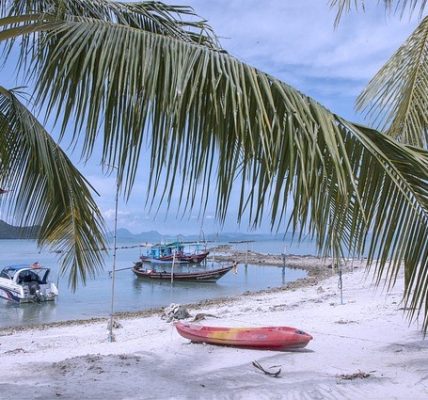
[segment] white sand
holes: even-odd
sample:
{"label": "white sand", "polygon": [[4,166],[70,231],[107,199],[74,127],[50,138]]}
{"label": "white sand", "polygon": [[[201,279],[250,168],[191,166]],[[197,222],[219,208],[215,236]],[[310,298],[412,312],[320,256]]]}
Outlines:
{"label": "white sand", "polygon": [[[428,341],[424,340],[417,322],[410,326],[401,309],[401,284],[397,285],[390,293],[374,287],[371,278],[365,278],[362,268],[344,275],[344,305],[340,304],[337,276],[330,278],[314,286],[274,293],[244,296],[237,300],[201,310],[188,310],[193,314],[204,312],[218,315],[220,319],[210,318],[200,323],[211,325],[240,326],[285,325],[295,326],[313,335],[314,339],[303,351],[293,352],[261,351],[193,344],[178,335],[173,325],[166,322],[157,315],[144,318],[121,320],[122,328],[115,330],[116,342],[109,344],[105,322],[17,332],[3,331],[0,335],[0,399],[262,399],[428,399]],[[281,366],[280,378],[269,377],[251,365],[255,359],[264,367]],[[343,379],[340,375],[360,372],[370,374],[367,378]]]}

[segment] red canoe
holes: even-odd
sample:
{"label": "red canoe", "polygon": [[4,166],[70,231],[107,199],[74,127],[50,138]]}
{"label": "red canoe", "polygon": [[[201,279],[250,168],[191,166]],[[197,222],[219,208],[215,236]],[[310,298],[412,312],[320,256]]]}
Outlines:
{"label": "red canoe", "polygon": [[206,343],[220,345],[269,350],[285,350],[301,348],[305,347],[312,338],[312,336],[296,328],[283,326],[275,327],[241,328],[215,327],[205,326],[194,324],[179,322],[175,324],[178,333],[182,336],[194,342]]}

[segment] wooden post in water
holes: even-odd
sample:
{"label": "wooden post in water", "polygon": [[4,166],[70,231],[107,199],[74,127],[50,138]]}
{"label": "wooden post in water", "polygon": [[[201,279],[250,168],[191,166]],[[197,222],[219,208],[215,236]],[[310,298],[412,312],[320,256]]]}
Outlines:
{"label": "wooden post in water", "polygon": [[285,268],[286,264],[286,260],[287,248],[285,244],[284,246],[284,251],[282,255],[283,257],[283,268]]}
{"label": "wooden post in water", "polygon": [[173,280],[174,268],[176,256],[176,252],[177,251],[173,250],[173,260],[171,270],[171,285],[173,285]]}

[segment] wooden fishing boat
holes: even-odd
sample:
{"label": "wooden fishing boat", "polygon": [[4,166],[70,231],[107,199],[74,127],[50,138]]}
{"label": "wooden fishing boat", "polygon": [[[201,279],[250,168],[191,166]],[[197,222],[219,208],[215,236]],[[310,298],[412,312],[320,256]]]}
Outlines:
{"label": "wooden fishing boat", "polygon": [[305,347],[313,337],[310,335],[298,329],[292,327],[282,326],[257,327],[253,328],[249,327],[234,328],[228,327],[213,327],[187,323],[177,322],[175,326],[179,334],[185,338],[195,342],[255,349],[274,350],[280,351],[297,349]]}
{"label": "wooden fishing boat", "polygon": [[152,269],[145,269],[142,262],[137,262],[132,269],[133,271],[138,277],[155,280],[167,280],[182,281],[192,281],[211,282],[215,282],[236,266],[235,264],[229,266],[216,269],[198,270],[193,271],[189,272],[174,272],[151,268]]}
{"label": "wooden fishing boat", "polygon": [[191,251],[187,252],[184,251],[184,245],[180,242],[171,242],[173,243],[161,244],[157,244],[152,246],[145,255],[140,256],[141,261],[145,262],[156,263],[169,263],[173,262],[178,263],[199,263],[207,257],[209,253],[208,251],[199,251],[199,244],[194,244],[195,248]]}

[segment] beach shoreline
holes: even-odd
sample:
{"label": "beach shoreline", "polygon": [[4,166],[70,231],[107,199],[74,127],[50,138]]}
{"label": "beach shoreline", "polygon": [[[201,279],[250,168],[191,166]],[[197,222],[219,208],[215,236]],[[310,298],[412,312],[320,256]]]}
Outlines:
{"label": "beach shoreline", "polygon": [[[210,261],[219,262],[236,262],[241,265],[248,264],[253,264],[261,267],[266,266],[286,267],[292,269],[300,269],[307,272],[307,276],[285,284],[285,285],[273,287],[256,291],[246,291],[238,295],[225,297],[221,297],[183,304],[186,307],[202,309],[204,307],[216,305],[229,302],[234,302],[242,296],[249,296],[259,294],[288,290],[315,284],[319,281],[333,274],[331,269],[332,261],[330,258],[323,258],[311,255],[302,256],[296,255],[287,255],[284,261],[284,255],[265,254],[254,252],[242,252],[234,250],[232,252],[231,246],[222,246],[221,248],[227,254],[211,256]],[[100,322],[107,322],[111,316],[100,316],[86,319],[74,319],[50,322],[49,323],[23,324],[15,326],[0,327],[0,336],[14,332],[36,329],[44,330],[53,327],[69,326]],[[164,307],[158,307],[137,311],[123,311],[114,313],[115,319],[125,319],[146,317],[162,313]],[[343,271],[347,271],[355,266],[362,267],[364,261],[354,260],[343,260]]]}
{"label": "beach shoreline", "polygon": [[[372,276],[368,276],[365,268],[354,266],[343,274],[343,303],[341,305],[337,274],[323,279],[317,278],[301,287],[245,295],[222,302],[189,306],[190,320],[202,312],[208,316],[199,323],[206,325],[229,326],[257,326],[288,325],[304,330],[315,337],[303,351],[287,352],[252,350],[208,345],[192,344],[177,334],[173,324],[161,318],[160,312],[145,316],[125,318],[115,317],[122,327],[114,330],[115,342],[109,343],[106,319],[74,325],[35,328],[0,333],[0,398],[39,399],[53,398],[70,399],[82,398],[101,399],[324,399],[428,399],[428,347],[421,331],[421,321],[414,321],[410,326],[402,309],[403,276],[399,276],[397,285],[389,292],[374,285]],[[252,366],[254,360],[267,369],[274,366],[281,369],[281,375],[275,379]]]}

